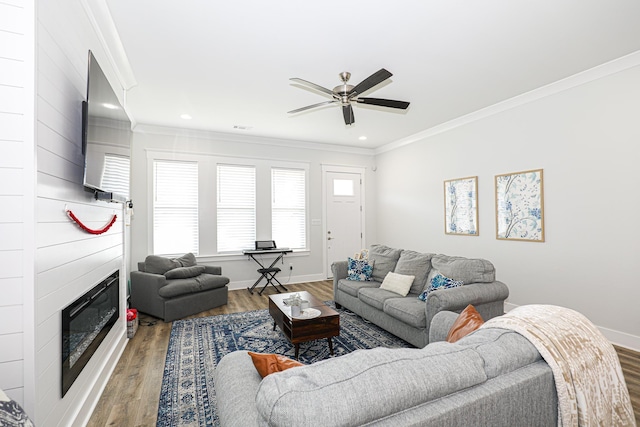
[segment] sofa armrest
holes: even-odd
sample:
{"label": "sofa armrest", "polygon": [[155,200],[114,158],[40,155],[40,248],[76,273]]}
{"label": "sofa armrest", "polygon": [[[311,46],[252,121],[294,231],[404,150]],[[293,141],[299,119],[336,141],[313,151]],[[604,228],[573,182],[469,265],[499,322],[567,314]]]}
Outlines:
{"label": "sofa armrest", "polygon": [[216,387],[218,414],[221,426],[253,426],[261,424],[261,417],[256,406],[256,394],[262,380],[251,358],[246,351],[234,351],[224,356],[218,364],[214,372],[214,380]]}
{"label": "sofa armrest", "polygon": [[438,313],[442,311],[452,311],[458,313],[471,304],[479,311],[485,321],[493,317],[503,314],[504,302],[509,294],[508,288],[503,282],[496,281],[489,283],[475,283],[464,285],[460,287],[433,292],[428,295],[426,303],[426,316],[427,330],[429,330],[432,319]]}
{"label": "sofa armrest", "polygon": [[137,271],[130,272],[131,286],[130,297],[131,307],[138,309],[138,311],[149,314],[155,317],[164,319],[164,299],[159,294],[158,290],[167,284],[166,279],[164,275],[150,273]]}
{"label": "sofa armrest", "polygon": [[458,313],[450,311],[439,311],[433,318],[429,330],[429,343],[434,342],[441,341],[445,341],[451,327],[457,318],[458,317]]}
{"label": "sofa armrest", "polygon": [[[204,265],[205,267],[205,273],[216,275],[222,275],[221,269],[222,270],[221,266],[214,266]],[[202,265],[204,264],[199,264]]]}
{"label": "sofa armrest", "polygon": [[333,286],[334,296],[336,295],[337,289],[337,285],[339,280],[347,278],[348,272],[348,261],[336,261],[332,263],[331,268],[333,275]]}

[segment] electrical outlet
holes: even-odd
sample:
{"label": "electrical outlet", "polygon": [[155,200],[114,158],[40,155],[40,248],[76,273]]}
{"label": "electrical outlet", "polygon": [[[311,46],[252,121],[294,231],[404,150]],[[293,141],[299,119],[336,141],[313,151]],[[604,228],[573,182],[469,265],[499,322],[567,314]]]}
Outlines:
{"label": "electrical outlet", "polygon": [[289,265],[289,269],[290,271],[293,270],[293,265],[291,262]]}

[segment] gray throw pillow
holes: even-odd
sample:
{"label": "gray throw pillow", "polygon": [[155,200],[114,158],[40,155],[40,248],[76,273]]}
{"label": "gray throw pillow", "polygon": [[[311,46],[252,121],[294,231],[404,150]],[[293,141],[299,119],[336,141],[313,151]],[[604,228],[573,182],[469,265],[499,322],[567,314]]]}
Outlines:
{"label": "gray throw pillow", "polygon": [[195,266],[185,267],[181,267],[175,268],[164,273],[164,276],[168,279],[181,279],[195,277],[205,272],[205,265],[197,265]]}
{"label": "gray throw pillow", "polygon": [[372,274],[372,280],[382,282],[388,273],[394,271],[397,262],[403,249],[397,249],[378,244],[375,244],[370,246],[369,255],[369,260],[374,260],[374,266]]}
{"label": "gray throw pillow", "polygon": [[154,255],[148,255],[145,260],[145,267],[144,271],[148,273],[157,274],[163,274],[170,270],[181,266],[181,264],[174,260],[165,257]]}
{"label": "gray throw pillow", "polygon": [[195,256],[193,253],[188,253],[176,259],[173,260],[180,264],[179,266],[184,267],[188,267],[195,266],[197,263]]}
{"label": "gray throw pillow", "polygon": [[409,250],[403,250],[396,264],[394,272],[398,274],[416,276],[408,293],[415,294],[420,294],[424,289],[431,266],[431,259],[434,255],[430,253],[421,253]]}

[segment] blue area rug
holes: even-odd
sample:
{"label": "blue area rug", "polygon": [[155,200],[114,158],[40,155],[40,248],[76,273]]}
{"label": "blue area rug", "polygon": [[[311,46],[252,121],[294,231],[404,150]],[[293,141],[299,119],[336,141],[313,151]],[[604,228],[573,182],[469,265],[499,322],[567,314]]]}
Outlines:
{"label": "blue area rug", "polygon": [[[294,348],[278,328],[273,331],[273,321],[267,309],[247,312],[177,321],[173,322],[165,365],[159,404],[157,427],[218,426],[216,411],[216,399],[213,378],[216,365],[223,356],[235,350],[248,350],[256,352],[273,353],[294,357]],[[334,358],[356,350],[378,347],[413,347],[402,340],[346,310],[336,310],[340,313],[341,335],[333,338]],[[299,361],[308,364],[331,357],[326,339],[300,344]],[[333,302],[327,302],[330,306],[335,308]]]}

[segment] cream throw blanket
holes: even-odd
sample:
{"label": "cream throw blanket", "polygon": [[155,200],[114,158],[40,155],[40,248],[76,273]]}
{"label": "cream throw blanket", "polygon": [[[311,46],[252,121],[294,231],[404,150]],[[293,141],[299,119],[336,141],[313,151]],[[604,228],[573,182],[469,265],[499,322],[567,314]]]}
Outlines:
{"label": "cream throw blanket", "polygon": [[575,311],[562,307],[547,305],[526,305],[517,308],[502,316],[491,319],[482,326],[509,329],[524,336],[535,346],[552,370],[557,391],[559,416],[558,427],[615,426],[636,426],[635,418],[627,388],[615,349],[593,324],[587,318]]}

